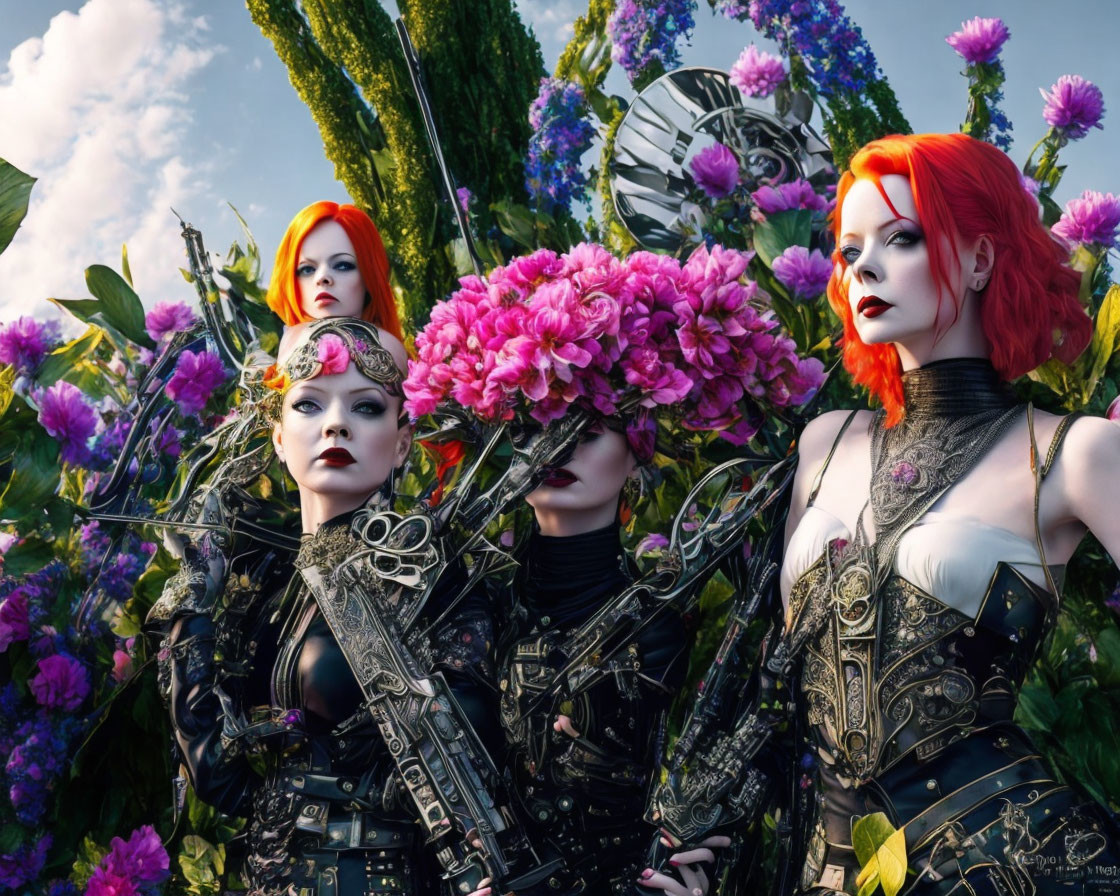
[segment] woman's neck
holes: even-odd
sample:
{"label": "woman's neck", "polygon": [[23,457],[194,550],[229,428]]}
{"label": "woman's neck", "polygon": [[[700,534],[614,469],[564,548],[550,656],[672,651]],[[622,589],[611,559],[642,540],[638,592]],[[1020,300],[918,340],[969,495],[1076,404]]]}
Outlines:
{"label": "woman's neck", "polygon": [[306,535],[315,535],[325,522],[341,515],[358,509],[368,501],[368,497],[358,500],[348,495],[331,495],[312,492],[300,487],[299,491],[302,526],[302,532]]}
{"label": "woman's neck", "polygon": [[541,534],[552,537],[565,537],[581,535],[601,529],[616,523],[618,514],[617,506],[608,505],[583,511],[564,509],[553,510],[540,508],[534,509],[537,525]]}

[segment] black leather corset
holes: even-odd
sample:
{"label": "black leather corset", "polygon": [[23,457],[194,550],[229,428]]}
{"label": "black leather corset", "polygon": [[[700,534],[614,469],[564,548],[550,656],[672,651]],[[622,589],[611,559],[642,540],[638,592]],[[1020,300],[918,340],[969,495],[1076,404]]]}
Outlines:
{"label": "black leather corset", "polygon": [[908,755],[924,761],[977,730],[1012,719],[1023,678],[1048,627],[1054,602],[1049,594],[1006,563],[998,563],[976,619],[965,616],[894,574],[867,600],[852,602],[835,586],[838,551],[832,546],[795,585],[790,594],[791,638],[800,649],[802,708],[824,760],[842,778],[865,784]]}

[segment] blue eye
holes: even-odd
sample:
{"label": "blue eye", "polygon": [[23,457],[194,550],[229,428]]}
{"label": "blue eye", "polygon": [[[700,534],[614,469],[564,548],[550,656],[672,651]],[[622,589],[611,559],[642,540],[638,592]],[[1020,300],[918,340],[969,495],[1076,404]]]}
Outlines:
{"label": "blue eye", "polygon": [[370,400],[364,400],[356,403],[353,408],[354,412],[371,417],[380,416],[385,413],[386,407],[382,404],[376,401]]}
{"label": "blue eye", "polygon": [[344,272],[348,272],[356,269],[356,265],[354,262],[347,260],[339,260],[333,266],[336,271]]}
{"label": "blue eye", "polygon": [[887,241],[888,245],[893,245],[905,247],[916,245],[921,242],[922,237],[920,234],[905,230],[900,230],[893,233],[889,236]]}
{"label": "blue eye", "polygon": [[862,250],[857,246],[845,246],[840,249],[840,255],[846,264],[850,265],[855,263],[858,259]]}
{"label": "blue eye", "polygon": [[291,406],[294,411],[301,414],[309,414],[320,410],[319,405],[314,401],[308,398],[304,398],[293,402]]}
{"label": "blue eye", "polygon": [[305,277],[314,274],[315,268],[312,264],[302,264],[296,268],[296,275],[300,277]]}

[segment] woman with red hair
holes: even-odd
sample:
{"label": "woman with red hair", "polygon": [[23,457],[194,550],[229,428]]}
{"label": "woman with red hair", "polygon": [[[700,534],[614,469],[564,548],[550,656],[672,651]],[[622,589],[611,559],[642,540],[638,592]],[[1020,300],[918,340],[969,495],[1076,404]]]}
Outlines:
{"label": "woman with red hair", "polygon": [[882,405],[881,411],[829,412],[809,424],[802,437],[781,578],[787,647],[797,659],[796,701],[815,765],[816,791],[799,892],[855,894],[864,883],[851,832],[861,818],[880,811],[905,832],[909,893],[1113,893],[1120,875],[1115,828],[1104,811],[1058,781],[1013,719],[1019,690],[1039,644],[1054,624],[1064,565],[1088,529],[1114,557],[1120,557],[1120,428],[1100,418],[1052,416],[1020,403],[1006,383],[1054,356],[1069,362],[1087,345],[1092,324],[1077,300],[1079,276],[1063,264],[1068,254],[1051,239],[1011,160],[987,143],[956,134],[885,137],[861,149],[840,181],[834,227],[837,245],[828,299],[844,322],[844,361],[849,371]]}
{"label": "woman with red hair", "polygon": [[278,249],[266,298],[269,307],[289,326],[327,317],[359,317],[379,326],[400,340],[402,335],[394,294],[389,282],[389,263],[379,232],[367,214],[357,207],[320,200],[304,208],[291,220]]}

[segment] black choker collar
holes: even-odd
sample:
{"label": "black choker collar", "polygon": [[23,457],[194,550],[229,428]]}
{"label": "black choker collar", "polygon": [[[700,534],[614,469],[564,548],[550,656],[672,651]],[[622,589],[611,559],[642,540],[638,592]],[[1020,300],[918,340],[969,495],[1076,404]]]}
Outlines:
{"label": "black choker collar", "polygon": [[933,362],[922,367],[904,372],[902,376],[906,417],[959,417],[988,411],[1008,409],[1016,405],[1018,400],[1008,384],[1001,379],[989,360],[977,358],[959,358]]}

